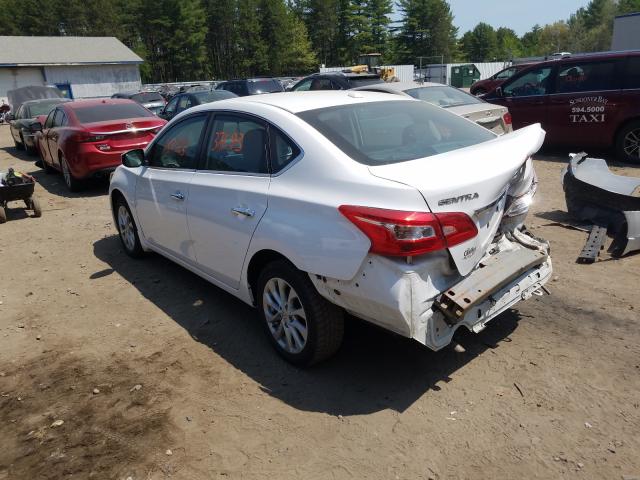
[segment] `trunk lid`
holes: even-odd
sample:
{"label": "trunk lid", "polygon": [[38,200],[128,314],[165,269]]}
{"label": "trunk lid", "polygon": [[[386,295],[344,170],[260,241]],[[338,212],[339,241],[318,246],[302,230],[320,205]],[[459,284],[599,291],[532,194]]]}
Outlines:
{"label": "trunk lid", "polygon": [[506,107],[485,103],[480,104],[472,104],[448,108],[447,110],[474,122],[499,135],[506,133],[508,130],[503,120],[503,115],[509,111]]}
{"label": "trunk lid", "polygon": [[506,193],[514,176],[527,160],[532,155],[541,147],[545,134],[539,124],[536,124],[484,143],[421,159],[393,164],[369,167],[370,172],[375,176],[404,184],[419,189],[431,212],[463,212],[470,216],[478,228],[478,235],[472,239],[450,248],[449,251],[460,273],[466,275],[471,272],[482,258],[496,233],[501,221],[507,197]]}

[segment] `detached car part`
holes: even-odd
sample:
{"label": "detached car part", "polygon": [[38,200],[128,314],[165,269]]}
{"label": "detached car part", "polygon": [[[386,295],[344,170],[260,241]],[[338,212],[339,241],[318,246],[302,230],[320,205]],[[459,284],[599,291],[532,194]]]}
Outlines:
{"label": "detached car part", "polygon": [[613,174],[603,159],[588,158],[586,153],[570,154],[570,162],[563,175],[563,184],[568,212],[577,219],[590,222],[596,225],[607,228],[609,234],[613,236],[614,240],[609,250],[614,256],[619,257],[640,249],[640,178],[626,177]]}

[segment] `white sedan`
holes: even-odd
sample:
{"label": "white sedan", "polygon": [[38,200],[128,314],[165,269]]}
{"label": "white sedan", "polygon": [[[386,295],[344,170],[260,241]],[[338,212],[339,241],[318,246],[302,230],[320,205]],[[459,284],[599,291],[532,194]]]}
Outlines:
{"label": "white sedan", "polygon": [[146,150],[129,151],[112,177],[109,196],[123,248],[132,258],[154,250],[257,308],[269,337],[279,354],[295,364],[309,365],[331,356],[341,344],[345,311],[437,350],[449,344],[456,329],[463,326],[477,333],[500,312],[542,290],[552,271],[547,243],[530,235],[521,227],[537,185],[530,158],[542,144],[545,133],[537,124],[500,137],[473,123],[427,103],[381,93],[350,91],[324,91],[262,95],[221,101],[187,110],[163,128]]}

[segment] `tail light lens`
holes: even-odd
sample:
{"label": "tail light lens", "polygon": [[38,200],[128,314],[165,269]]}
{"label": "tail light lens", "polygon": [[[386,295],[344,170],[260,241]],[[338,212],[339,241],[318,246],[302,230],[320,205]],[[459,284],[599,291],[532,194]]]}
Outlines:
{"label": "tail light lens", "polygon": [[510,113],[510,112],[507,111],[503,116],[503,120],[506,126],[507,125],[512,125],[512,117]]}
{"label": "tail light lens", "polygon": [[435,213],[391,210],[358,206],[343,205],[339,207],[339,211],[366,235],[371,241],[371,252],[383,255],[394,256],[413,256],[444,249],[461,243],[476,236],[477,232],[476,226],[470,217],[463,213]]}
{"label": "tail light lens", "polygon": [[95,142],[102,141],[106,139],[106,135],[92,135],[88,133],[84,132],[78,132],[70,138],[76,142],[88,143],[86,142]]}

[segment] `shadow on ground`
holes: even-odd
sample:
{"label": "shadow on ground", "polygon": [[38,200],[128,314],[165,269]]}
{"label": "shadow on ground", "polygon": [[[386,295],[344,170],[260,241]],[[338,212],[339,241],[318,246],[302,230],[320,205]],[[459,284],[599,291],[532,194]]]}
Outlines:
{"label": "shadow on ground", "polygon": [[356,319],[348,319],[344,344],[336,356],[326,362],[307,370],[298,369],[281,360],[273,350],[253,309],[192,273],[158,255],[149,255],[145,259],[136,261],[128,258],[121,249],[118,237],[114,235],[94,242],[94,254],[111,267],[92,274],[91,279],[100,278],[116,272],[182,327],[197,341],[203,344],[261,385],[265,392],[296,408],[307,411],[325,412],[334,415],[359,415],[387,409],[403,411],[428,391],[439,391],[451,381],[451,375],[488,349],[494,349],[516,329],[519,316],[510,310],[493,322],[479,336],[461,330],[458,340],[468,351],[461,355],[448,348],[440,352],[432,352],[416,342],[393,335]]}

